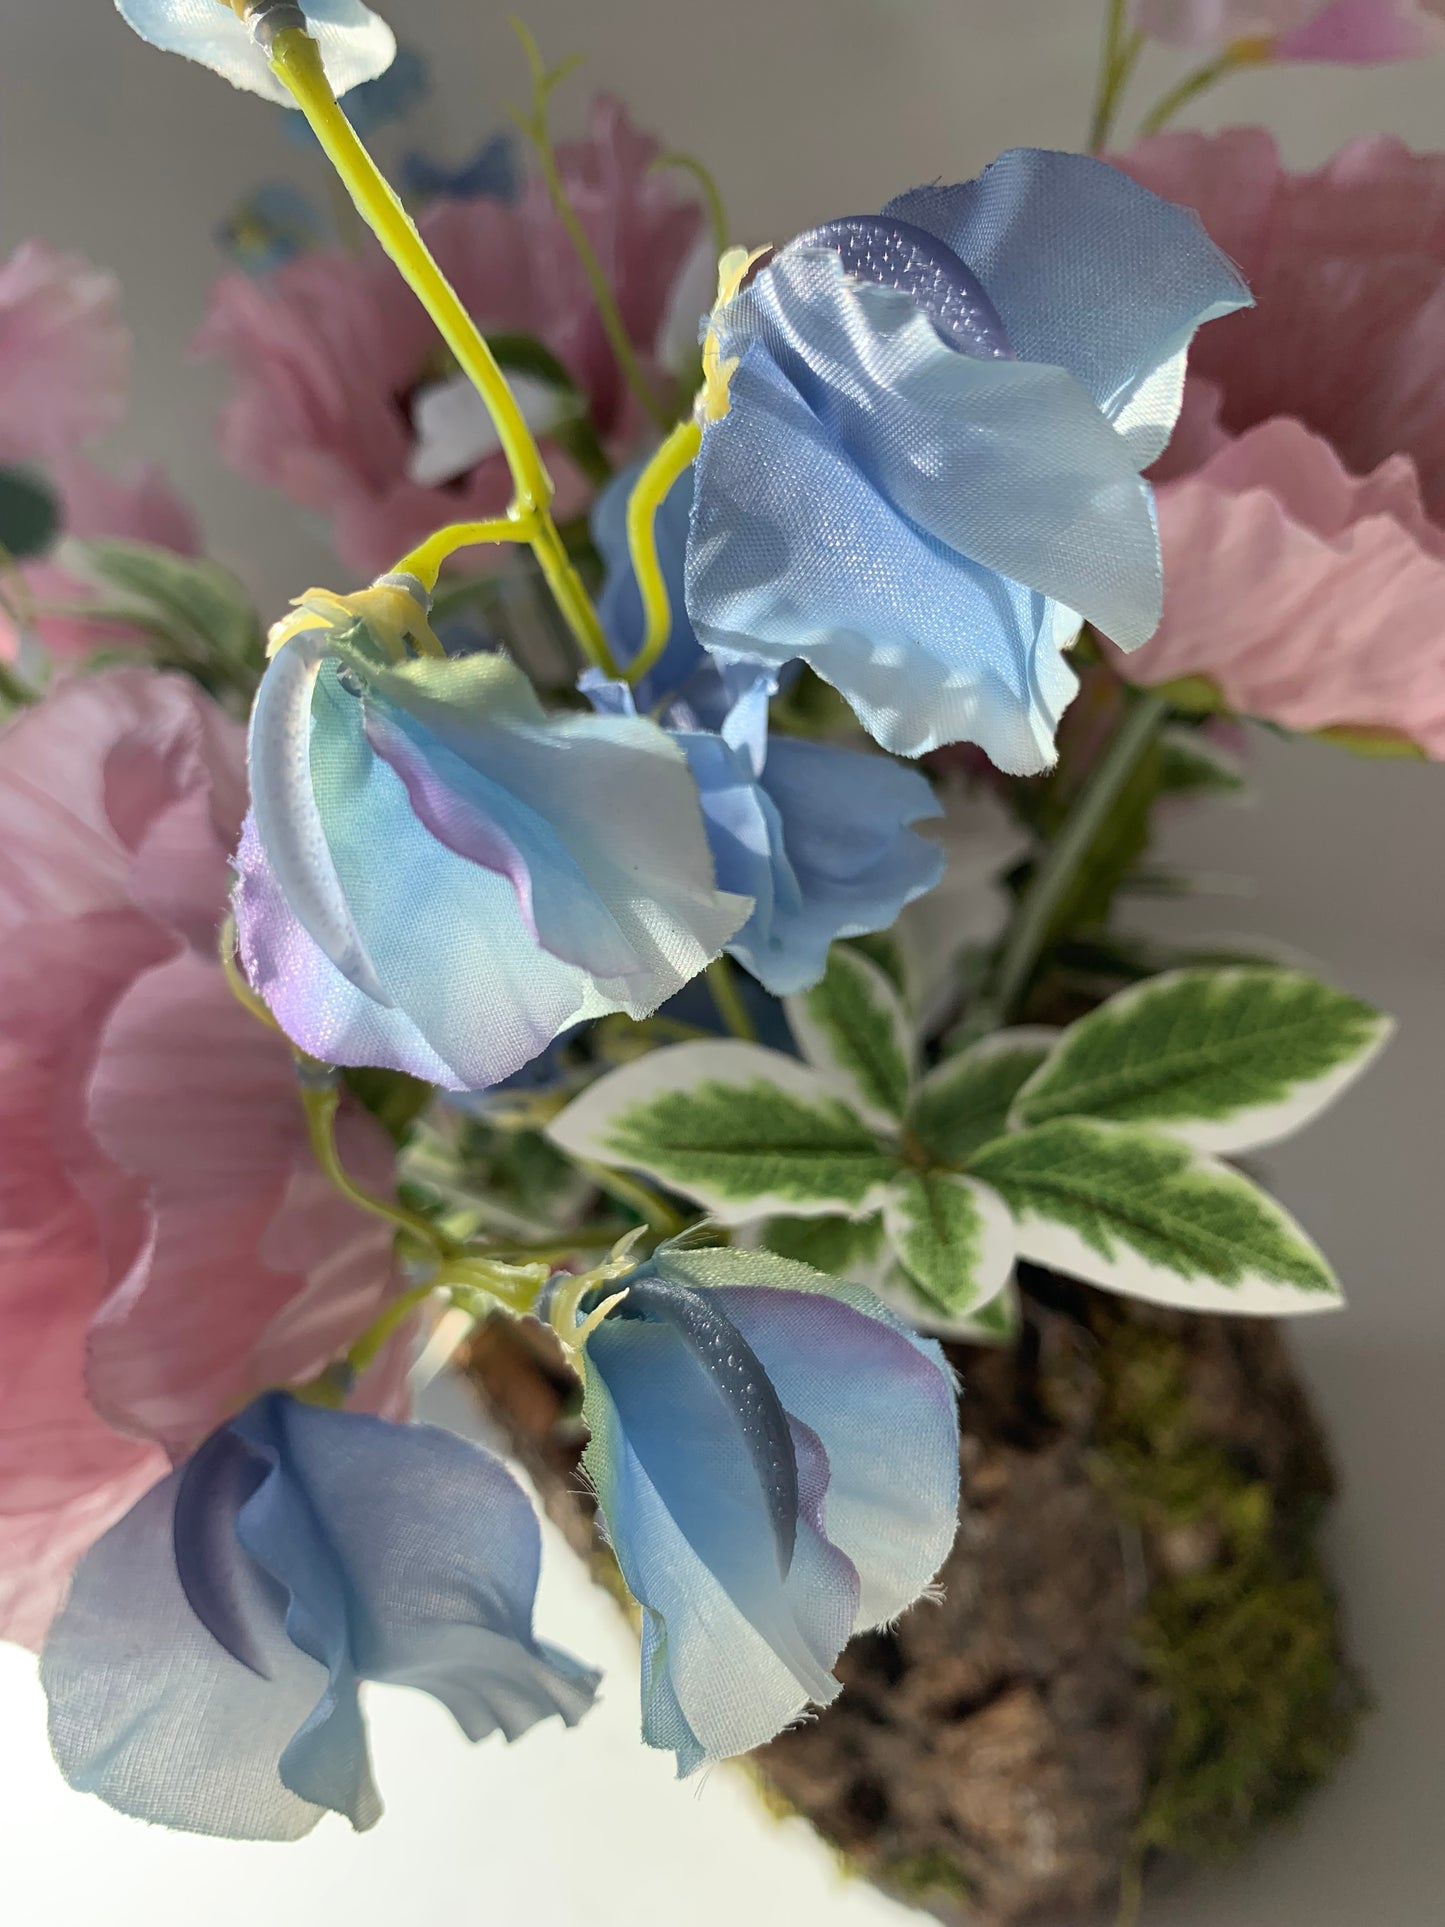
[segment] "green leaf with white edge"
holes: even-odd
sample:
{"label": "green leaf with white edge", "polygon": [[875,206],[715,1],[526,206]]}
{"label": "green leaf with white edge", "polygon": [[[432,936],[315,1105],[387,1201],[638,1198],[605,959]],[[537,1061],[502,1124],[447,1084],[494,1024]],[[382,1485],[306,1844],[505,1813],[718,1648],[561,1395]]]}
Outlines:
{"label": "green leaf with white edge", "polygon": [[884,1304],[924,1334],[961,1343],[1005,1347],[1015,1344],[1022,1328],[1022,1310],[1016,1286],[1011,1277],[1002,1291],[977,1310],[951,1314],[942,1311],[928,1299],[900,1264],[893,1263],[882,1280],[871,1287]]}
{"label": "green leaf with white edge", "polygon": [[973,1160],[972,1171],[998,1191],[1015,1217],[1018,1256],[1124,1295],[1192,1310],[1275,1316],[1331,1309],[1342,1301],[1338,1283],[1324,1258],[1287,1212],[1244,1176],[1165,1135],[1150,1130],[1082,1118],[1059,1119],[986,1146]]}
{"label": "green leaf with white edge", "polygon": [[936,1066],[920,1083],[907,1119],[912,1132],[940,1163],[955,1164],[965,1161],[975,1149],[1005,1132],[1010,1109],[1019,1090],[1045,1060],[1061,1035],[1057,1030],[1041,1027],[1020,1027],[994,1032]]}
{"label": "green leaf with white edge", "polygon": [[859,1220],[836,1216],[807,1218],[773,1217],[754,1228],[758,1244],[781,1257],[805,1263],[826,1274],[876,1290],[894,1262],[879,1213]]}
{"label": "green leaf with white edge", "polygon": [[898,991],[879,966],[849,946],[834,943],[823,978],[808,991],[783,1000],[788,1022],[805,1057],[841,1096],[869,1120],[886,1128],[897,1125],[907,1105],[916,1060],[912,1026]]}
{"label": "green leaf with white edge", "polygon": [[1200,1150],[1218,1154],[1242,1152],[1281,1140],[1315,1119],[1366,1067],[1391,1034],[1392,1022],[1370,1006],[1300,971],[1244,967],[1176,971],[1127,989],[1071,1026],[1017,1096],[1010,1117],[1014,1128],[1032,1127],[1060,1117],[1085,1116],[1156,1127]]}
{"label": "green leaf with white edge", "polygon": [[1012,1270],[1017,1247],[1012,1219],[1000,1195],[971,1178],[947,1171],[910,1169],[897,1176],[884,1201],[883,1220],[889,1242],[901,1265],[932,1308],[952,1314],[972,1313],[1003,1289]]}
{"label": "green leaf with white edge", "polygon": [[637,1169],[701,1203],[722,1223],[737,1224],[776,1214],[810,1216],[834,1213],[861,1216],[878,1208],[899,1161],[879,1145],[876,1134],[815,1070],[782,1053],[735,1041],[705,1041],[657,1050],[600,1078],[547,1126],[553,1141],[577,1158]]}

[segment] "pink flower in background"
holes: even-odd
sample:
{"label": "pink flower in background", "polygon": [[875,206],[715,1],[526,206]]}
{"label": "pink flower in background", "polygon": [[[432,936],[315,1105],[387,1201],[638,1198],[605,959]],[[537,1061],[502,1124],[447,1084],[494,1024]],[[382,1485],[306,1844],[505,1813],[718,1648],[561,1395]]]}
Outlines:
{"label": "pink flower in background", "polygon": [[119,282],[76,255],[60,253],[37,241],[26,241],[0,268],[0,463],[49,463],[66,456],[115,425],[124,413],[130,364],[131,339],[119,315]]}
{"label": "pink flower in background", "polygon": [[[61,500],[62,525],[68,536],[85,539],[119,539],[150,543],[190,557],[201,554],[202,538],[195,518],[155,465],[147,465],[119,480],[78,456],[57,463],[49,474]],[[79,658],[108,646],[139,640],[131,629],[76,614],[46,614],[45,607],[96,599],[96,588],[70,574],[58,561],[48,559],[26,565],[21,572],[24,598],[37,612],[26,627],[58,658]],[[19,650],[19,630],[0,608],[0,659],[14,660]]]}
{"label": "pink flower in background", "polygon": [[1445,4],[1440,0],[1136,0],[1135,21],[1145,33],[1166,43],[1206,51],[1219,51],[1237,41],[1270,41],[1269,59],[1363,63],[1385,62],[1418,57],[1445,44]]}
{"label": "pink flower in background", "polygon": [[[505,460],[493,451],[440,478],[418,463],[417,402],[447,377],[435,330],[378,250],[359,257],[330,253],[302,256],[261,283],[235,273],[218,283],[197,347],[230,360],[237,382],[221,423],[221,449],[241,472],[332,518],[335,547],[347,565],[368,576],[383,570],[443,522],[493,516],[505,509],[510,492]],[[569,370],[605,443],[623,450],[642,426],[597,317],[584,275],[540,181],[533,179],[516,205],[485,199],[439,202],[421,220],[425,238],[483,331],[530,334],[543,342]],[[631,338],[650,371],[673,282],[686,260],[700,226],[700,210],[649,168],[659,148],[632,127],[620,105],[604,98],[594,103],[590,136],[557,149],[564,182],[612,285]],[[584,508],[592,487],[554,445],[547,457],[558,486],[557,512],[564,518]]]}
{"label": "pink flower in background", "polygon": [[1205,331],[1192,353],[1183,411],[1172,443],[1154,472],[1165,567],[1164,621],[1151,643],[1116,664],[1127,679],[1146,685],[1197,674],[1215,683],[1231,708],[1303,731],[1345,726],[1402,734],[1436,757],[1445,757],[1445,241],[1445,155],[1416,156],[1392,138],[1359,139],[1314,174],[1286,173],[1269,134],[1248,128],[1211,137],[1187,132],[1144,141],[1118,164],[1155,192],[1197,208],[1214,240],[1242,267],[1258,305]]}
{"label": "pink flower in background", "polygon": [[[311,1375],[368,1323],[396,1287],[388,1230],[338,1198],[310,1157],[288,1046],[234,1002],[216,958],[231,850],[245,806],[242,731],[186,679],[127,669],[64,683],[0,734],[0,1281],[0,1636],[38,1642],[78,1556],[180,1454],[262,1387]],[[391,1146],[366,1115],[342,1116],[342,1154],[366,1183],[387,1187]],[[403,1395],[404,1349],[396,1346],[368,1378],[362,1401],[394,1408]]]}

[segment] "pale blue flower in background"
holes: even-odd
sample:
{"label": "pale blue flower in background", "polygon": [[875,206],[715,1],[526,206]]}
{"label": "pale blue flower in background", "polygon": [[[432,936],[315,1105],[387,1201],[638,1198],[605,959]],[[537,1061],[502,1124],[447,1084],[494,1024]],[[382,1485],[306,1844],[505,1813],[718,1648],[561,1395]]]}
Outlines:
{"label": "pale blue flower in background", "polygon": [[522,186],[522,170],[512,133],[505,129],[486,138],[472,154],[452,168],[419,149],[408,149],[400,161],[401,184],[413,200],[490,198],[510,203],[518,199]]}
{"label": "pale blue flower in background", "polygon": [[[400,45],[394,58],[384,73],[349,90],[345,102],[345,116],[359,137],[368,142],[387,127],[406,119],[431,96],[432,82],[429,64],[420,50]],[[303,147],[317,148],[316,137],[308,123],[299,115],[287,114],[282,123],[287,138]]]}
{"label": "pale blue flower in background", "polygon": [[[328,1062],[399,1068],[451,1090],[477,1090],[511,1076],[572,1024],[615,1011],[646,1017],[709,962],[753,911],[751,900],[718,890],[694,782],[679,746],[645,718],[546,714],[522,672],[498,654],[388,661],[372,633],[330,598],[308,605],[268,667],[252,714],[250,753],[252,810],[237,858],[236,914],[241,956],[251,982],[296,1044]],[[349,599],[351,608],[397,592],[385,589]]]}
{"label": "pale blue flower in background", "polygon": [[412,1685],[442,1701],[472,1741],[499,1730],[510,1740],[552,1714],[573,1725],[590,1707],[598,1676],[533,1637],[532,1614],[540,1564],[540,1531],[526,1496],[496,1457],[444,1431],[311,1406],[274,1392],[253,1402],[139,1501],[83,1558],[41,1657],[53,1750],[69,1784],[149,1822],[230,1838],[297,1839],[330,1808],[364,1830],[380,1817],[357,1690],[361,1679]]}
{"label": "pale blue flower in background", "polygon": [[[295,104],[286,88],[277,80],[250,26],[220,0],[116,0],[117,9],[130,26],[153,46],[183,55],[208,67],[239,88],[292,108]],[[300,4],[287,4],[285,0],[252,0],[252,17],[272,16],[277,27],[304,23],[319,45],[328,78],[337,96],[384,73],[396,56],[396,42],[390,26],[360,0],[300,0]]]}
{"label": "pale blue flower in background", "polygon": [[697,637],[722,660],[780,665],[799,655],[840,691],[882,746],[911,757],[956,740],[977,742],[1002,770],[1028,775],[1050,764],[1057,721],[1078,685],[1062,654],[1086,618],[1127,649],[1145,642],[1160,618],[1162,577],[1151,492],[1139,473],[1163,450],[1179,409],[1188,343],[1199,324],[1248,304],[1248,291],[1192,213],[1161,200],[1103,162],[1075,155],[1013,149],[971,183],[904,194],[875,217],[852,217],[802,235],[763,264],[711,317],[727,403],[715,391],[698,461],[687,569],[687,605]]}
{"label": "pale blue flower in background", "polygon": [[643,1738],[675,1753],[681,1773],[761,1744],[813,1703],[826,1705],[841,1690],[831,1668],[852,1633],[888,1623],[924,1591],[942,1564],[957,1528],[958,1432],[953,1377],[936,1344],[915,1335],[868,1292],[764,1252],[663,1248],[647,1264],[598,1288],[627,1296],[585,1337],[585,1418],[592,1434],[584,1459],[620,1569],[643,1612]]}

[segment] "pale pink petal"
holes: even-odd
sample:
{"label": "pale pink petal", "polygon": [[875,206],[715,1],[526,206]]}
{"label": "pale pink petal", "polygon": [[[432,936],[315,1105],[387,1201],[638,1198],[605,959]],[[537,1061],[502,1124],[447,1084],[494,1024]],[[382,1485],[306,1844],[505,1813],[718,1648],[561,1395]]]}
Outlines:
{"label": "pale pink petal", "polygon": [[106,1476],[86,1485],[69,1498],[33,1512],[10,1512],[0,1498],[0,1638],[38,1649],[68,1589],[71,1573],[82,1554],[154,1484],[170,1470],[169,1462],[161,1449],[115,1438],[115,1463]]}
{"label": "pale pink petal", "polygon": [[1194,476],[1171,482],[1159,491],[1159,516],[1165,563],[1165,617],[1153,642],[1115,664],[1128,680],[1148,684],[1201,674],[1218,686],[1229,708],[1306,732],[1337,726],[1374,727],[1401,734],[1435,757],[1445,757],[1445,538],[1422,519],[1409,467],[1399,464],[1361,480],[1348,475],[1326,443],[1295,424],[1273,423],[1249,432]]}
{"label": "pale pink petal", "polygon": [[1281,37],[1274,50],[1274,57],[1283,60],[1314,61],[1369,64],[1417,58],[1441,46],[1439,23],[1423,15],[1415,0],[1336,0],[1292,32]]}
{"label": "pale pink petal", "polygon": [[[389,1230],[340,1199],[318,1174],[310,1157],[289,1046],[235,1003],[216,964],[189,952],[140,978],[117,1007],[101,1040],[89,1095],[90,1128],[109,1157],[146,1183],[150,1232],[147,1244],[92,1322],[88,1378],[94,1404],[116,1425],[183,1451],[264,1386],[309,1377],[365,1328],[396,1287]],[[389,1182],[389,1159],[378,1152],[368,1174]],[[348,1143],[369,1135],[370,1120],[355,1120]]]}
{"label": "pale pink petal", "polygon": [[119,286],[115,278],[75,255],[59,253],[41,243],[28,240],[0,268],[0,462],[53,462],[115,425],[124,412],[130,360],[130,338],[119,314]]}

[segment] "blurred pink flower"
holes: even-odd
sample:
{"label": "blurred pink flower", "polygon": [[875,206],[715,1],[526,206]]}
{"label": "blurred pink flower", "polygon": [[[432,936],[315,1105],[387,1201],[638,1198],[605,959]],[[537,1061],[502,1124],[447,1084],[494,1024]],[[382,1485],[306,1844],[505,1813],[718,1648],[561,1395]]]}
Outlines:
{"label": "blurred pink flower", "polygon": [[[0,734],[0,1249],[0,1636],[38,1642],[82,1550],[184,1451],[261,1387],[311,1375],[367,1324],[396,1287],[389,1232],[334,1193],[310,1157],[288,1046],[234,1002],[216,957],[232,847],[245,805],[243,732],[186,679],[125,669],[64,683]],[[391,1148],[371,1118],[351,1112],[342,1117],[342,1154],[363,1180],[383,1188],[390,1182]],[[404,1396],[404,1349],[395,1346],[361,1389],[363,1402],[394,1407]]]}
{"label": "blurred pink flower", "polygon": [[[505,460],[494,452],[435,486],[407,478],[418,448],[415,402],[447,374],[434,328],[378,249],[360,257],[323,252],[300,257],[261,282],[233,273],[218,283],[196,348],[231,362],[237,383],[221,421],[221,449],[241,472],[332,518],[334,545],[347,565],[367,575],[384,570],[442,523],[502,513],[510,493]],[[486,333],[526,333],[542,341],[569,370],[606,445],[624,449],[643,425],[601,327],[581,268],[540,181],[533,178],[515,206],[487,198],[438,202],[421,219],[423,234],[470,312]],[[643,364],[651,372],[671,288],[700,227],[700,211],[662,176],[648,172],[658,144],[634,130],[619,103],[594,101],[590,136],[557,149],[567,191],[596,250]],[[592,489],[561,450],[549,444],[546,455],[558,487],[556,511],[564,519],[584,507]]]}
{"label": "blurred pink flower", "polygon": [[[155,465],[145,465],[120,480],[78,456],[56,463],[49,476],[59,493],[65,535],[85,539],[118,539],[145,542],[191,557],[200,554],[203,541],[195,518]],[[45,605],[95,600],[95,586],[77,579],[54,559],[27,564],[21,571],[24,601],[41,611],[25,625],[57,658],[79,658],[108,646],[139,640],[131,629],[80,615],[43,613]],[[0,659],[14,660],[19,650],[19,630],[0,607]],[[5,593],[13,598],[13,586],[6,585]]]}
{"label": "blurred pink flower", "polygon": [[119,312],[119,285],[114,277],[75,255],[60,253],[39,242],[26,241],[0,267],[0,463],[55,462],[115,425],[125,409],[131,342]]}
{"label": "blurred pink flower", "polygon": [[1392,138],[1359,139],[1314,174],[1285,173],[1270,135],[1247,128],[1217,135],[1172,134],[1139,144],[1119,165],[1159,194],[1196,207],[1210,233],[1249,279],[1258,305],[1205,331],[1193,352],[1179,428],[1155,472],[1165,568],[1165,616],[1155,639],[1117,665],[1129,680],[1149,684],[1197,674],[1215,683],[1231,708],[1300,730],[1352,727],[1402,734],[1436,757],[1445,757],[1445,338],[1445,155],[1416,156]]}
{"label": "blurred pink flower", "polygon": [[1417,57],[1445,44],[1445,4],[1440,0],[1136,0],[1135,22],[1150,36],[1175,45],[1214,52],[1239,41],[1269,40],[1271,59],[1364,63],[1384,62]]}

